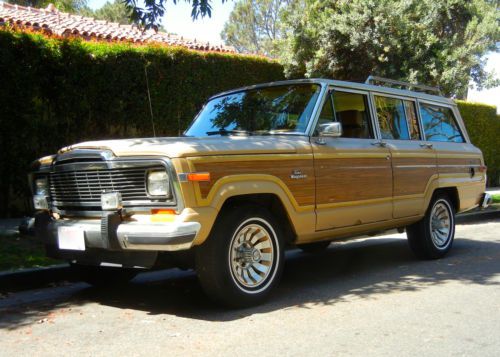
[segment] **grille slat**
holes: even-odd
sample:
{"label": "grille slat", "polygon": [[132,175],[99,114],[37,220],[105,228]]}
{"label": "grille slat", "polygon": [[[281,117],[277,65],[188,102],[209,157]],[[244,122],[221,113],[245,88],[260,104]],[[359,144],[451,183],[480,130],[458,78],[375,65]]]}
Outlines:
{"label": "grille slat", "polygon": [[90,204],[100,207],[101,194],[108,191],[120,192],[124,201],[149,201],[146,188],[146,172],[153,169],[165,169],[161,166],[138,168],[97,169],[56,172],[49,174],[49,182],[50,196],[53,202],[60,208],[77,205],[80,203]]}

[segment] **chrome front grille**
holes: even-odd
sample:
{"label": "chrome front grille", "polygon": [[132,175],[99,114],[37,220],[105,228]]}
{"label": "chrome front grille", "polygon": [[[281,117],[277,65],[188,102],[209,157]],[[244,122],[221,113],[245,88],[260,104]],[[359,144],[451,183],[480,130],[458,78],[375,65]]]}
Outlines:
{"label": "chrome front grille", "polygon": [[120,192],[125,205],[129,201],[151,201],[147,194],[146,183],[146,175],[147,171],[157,169],[166,169],[162,166],[151,166],[149,167],[117,168],[105,168],[73,170],[68,170],[52,172],[49,176],[50,197],[53,205],[58,208],[69,207],[94,207],[99,208],[101,204],[101,194],[105,192]]}

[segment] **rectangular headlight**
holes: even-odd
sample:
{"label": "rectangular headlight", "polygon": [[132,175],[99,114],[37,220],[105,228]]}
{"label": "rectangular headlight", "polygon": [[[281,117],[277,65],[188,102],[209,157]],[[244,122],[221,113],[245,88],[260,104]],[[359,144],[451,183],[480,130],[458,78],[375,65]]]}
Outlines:
{"label": "rectangular headlight", "polygon": [[34,191],[35,195],[42,196],[48,196],[49,192],[48,191],[48,181],[46,177],[41,177],[43,178],[39,178],[35,179],[34,184]]}
{"label": "rectangular headlight", "polygon": [[161,196],[166,197],[170,196],[170,190],[169,177],[166,171],[150,171],[147,176],[147,191],[150,196]]}

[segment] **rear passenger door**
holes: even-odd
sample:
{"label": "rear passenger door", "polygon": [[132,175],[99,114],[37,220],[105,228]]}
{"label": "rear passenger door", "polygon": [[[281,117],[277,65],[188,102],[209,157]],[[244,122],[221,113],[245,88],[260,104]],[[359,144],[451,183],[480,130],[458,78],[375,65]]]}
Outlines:
{"label": "rear passenger door", "polygon": [[416,99],[406,97],[398,97],[380,93],[372,93],[372,101],[377,118],[378,129],[382,141],[386,143],[392,154],[393,184],[393,218],[399,218],[420,215],[425,211],[425,193],[428,187],[437,177],[436,155],[432,145],[423,140],[422,130],[419,124]]}
{"label": "rear passenger door", "polygon": [[[354,226],[388,220],[392,219],[392,178],[390,153],[388,148],[379,144],[375,137],[375,133],[369,103],[369,96],[367,92],[339,88],[331,91],[326,99],[317,123],[316,130],[311,139],[314,156],[314,164],[316,179],[316,207],[317,219],[316,230],[323,230]],[[321,127],[335,121],[342,123],[343,133],[342,137],[333,137],[319,136],[318,132]]]}

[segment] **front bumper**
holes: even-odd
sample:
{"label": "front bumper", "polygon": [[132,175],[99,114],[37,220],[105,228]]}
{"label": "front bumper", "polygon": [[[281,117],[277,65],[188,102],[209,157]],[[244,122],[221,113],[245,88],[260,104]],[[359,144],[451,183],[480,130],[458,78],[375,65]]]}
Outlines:
{"label": "front bumper", "polygon": [[85,248],[95,248],[116,251],[178,251],[190,249],[200,229],[200,223],[194,222],[147,223],[130,221],[122,221],[118,213],[105,215],[100,219],[64,219],[54,220],[46,214],[39,214],[35,219],[35,227],[37,236],[41,238],[45,244],[58,246],[58,227],[71,227],[84,230]]}

